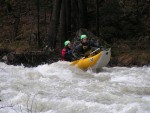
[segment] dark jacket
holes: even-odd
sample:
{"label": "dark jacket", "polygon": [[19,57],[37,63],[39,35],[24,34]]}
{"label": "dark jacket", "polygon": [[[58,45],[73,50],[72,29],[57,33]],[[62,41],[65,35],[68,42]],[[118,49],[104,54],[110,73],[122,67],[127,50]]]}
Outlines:
{"label": "dark jacket", "polygon": [[62,60],[67,61],[72,61],[72,50],[68,47],[64,47],[61,52]]}
{"label": "dark jacket", "polygon": [[93,47],[97,47],[93,42],[89,41],[85,43],[80,43],[80,44],[76,46],[73,52],[73,56],[77,59],[81,59],[80,58],[88,56],[90,53],[91,52],[92,52]]}

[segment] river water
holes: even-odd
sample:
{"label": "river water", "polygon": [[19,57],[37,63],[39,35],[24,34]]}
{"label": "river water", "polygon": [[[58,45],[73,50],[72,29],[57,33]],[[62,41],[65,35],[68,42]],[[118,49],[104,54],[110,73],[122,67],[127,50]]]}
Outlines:
{"label": "river water", "polygon": [[49,65],[47,64],[32,68],[27,68],[23,66],[17,66],[7,65],[3,63],[0,63],[0,113],[150,113],[150,67],[145,66],[143,67],[133,67],[129,68],[125,67],[104,67],[102,71],[98,73],[95,73],[90,70],[85,72],[75,67],[69,66],[67,62],[57,62]]}

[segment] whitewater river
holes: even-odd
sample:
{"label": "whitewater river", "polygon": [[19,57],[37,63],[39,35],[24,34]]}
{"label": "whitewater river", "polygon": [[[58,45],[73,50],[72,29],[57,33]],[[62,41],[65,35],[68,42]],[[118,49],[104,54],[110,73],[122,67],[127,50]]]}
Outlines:
{"label": "whitewater river", "polygon": [[47,64],[32,68],[27,68],[23,66],[17,66],[7,65],[3,63],[0,63],[0,113],[150,113],[150,67],[134,67],[130,68],[124,67],[104,67],[102,71],[98,73],[95,73],[89,70],[85,72],[81,70],[74,67],[69,66],[67,62],[57,62],[49,65]]}

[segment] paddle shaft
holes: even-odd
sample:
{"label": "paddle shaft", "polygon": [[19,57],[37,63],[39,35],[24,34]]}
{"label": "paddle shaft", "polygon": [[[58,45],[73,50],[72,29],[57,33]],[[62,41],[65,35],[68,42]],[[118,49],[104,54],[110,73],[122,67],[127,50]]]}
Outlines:
{"label": "paddle shaft", "polygon": [[[99,48],[95,49],[97,50],[92,51],[89,55],[93,54],[94,53],[99,50],[101,49]],[[80,60],[85,58],[86,57],[82,57]]]}
{"label": "paddle shaft", "polygon": [[99,48],[97,48],[97,49],[90,53],[90,55],[94,53],[99,50],[101,49]]}

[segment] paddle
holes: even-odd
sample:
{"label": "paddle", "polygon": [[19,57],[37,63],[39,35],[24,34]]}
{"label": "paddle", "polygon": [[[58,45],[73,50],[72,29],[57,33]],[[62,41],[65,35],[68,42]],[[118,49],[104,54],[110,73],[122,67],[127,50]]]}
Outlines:
{"label": "paddle", "polygon": [[[82,57],[81,59],[71,62],[71,65],[75,65],[77,63],[82,59],[86,58],[87,57]],[[91,52],[88,56],[89,56],[97,51],[101,49],[102,48],[97,48],[97,49]]]}
{"label": "paddle", "polygon": [[97,50],[92,51],[89,55],[93,54],[94,53],[99,50],[101,49],[99,48],[95,49]]}

